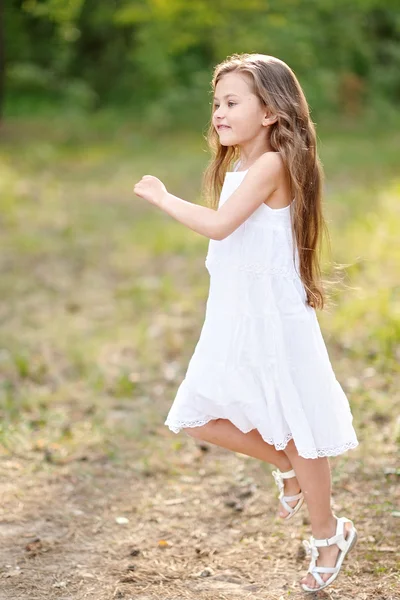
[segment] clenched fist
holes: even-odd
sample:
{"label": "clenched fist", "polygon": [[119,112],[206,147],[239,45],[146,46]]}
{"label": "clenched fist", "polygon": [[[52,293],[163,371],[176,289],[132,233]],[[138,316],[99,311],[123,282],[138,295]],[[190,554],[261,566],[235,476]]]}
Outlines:
{"label": "clenched fist", "polygon": [[145,175],[139,182],[135,184],[133,190],[136,195],[146,200],[152,204],[156,206],[160,206],[163,199],[168,192],[164,184],[156,177],[149,175]]}

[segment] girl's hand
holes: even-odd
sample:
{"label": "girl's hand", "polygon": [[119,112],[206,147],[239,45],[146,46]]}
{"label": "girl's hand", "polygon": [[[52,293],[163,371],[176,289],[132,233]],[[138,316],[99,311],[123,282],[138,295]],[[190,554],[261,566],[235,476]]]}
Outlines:
{"label": "girl's hand", "polygon": [[164,184],[156,177],[149,175],[145,175],[139,182],[135,184],[133,190],[136,195],[146,200],[152,204],[160,207],[163,199],[168,192]]}

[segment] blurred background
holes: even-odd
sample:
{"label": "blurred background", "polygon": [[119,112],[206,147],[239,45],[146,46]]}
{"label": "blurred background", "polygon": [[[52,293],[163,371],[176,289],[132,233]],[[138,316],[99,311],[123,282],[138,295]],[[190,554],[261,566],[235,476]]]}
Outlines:
{"label": "blurred background", "polygon": [[[24,0],[0,1],[0,456],[3,496],[8,525],[3,546],[11,570],[24,555],[34,556],[47,567],[38,578],[31,573],[6,579],[11,597],[48,597],[54,570],[62,565],[65,588],[77,598],[87,598],[89,580],[96,599],[124,596],[120,577],[137,555],[137,577],[124,582],[137,594],[147,585],[147,599],[167,580],[172,594],[189,593],[184,597],[219,598],[220,590],[186,587],[185,570],[158,549],[178,546],[194,573],[203,555],[203,538],[220,553],[200,565],[242,565],[237,589],[243,594],[243,580],[263,574],[265,562],[257,566],[263,542],[248,534],[245,553],[240,545],[247,527],[258,531],[261,522],[223,499],[226,491],[259,503],[260,465],[249,458],[195,443],[182,433],[177,436],[162,425],[191,356],[203,322],[209,282],[204,262],[208,241],[134,195],[133,186],[145,173],[160,177],[172,194],[200,203],[201,176],[210,158],[205,139],[211,112],[211,80],[213,67],[232,53],[257,52],[276,56],[291,65],[304,90],[317,131],[320,156],[325,170],[324,210],[330,229],[333,259],[342,266],[343,281],[334,294],[335,307],[317,313],[336,375],[348,395],[361,447],[332,461],[337,507],[346,509],[366,527],[357,565],[349,567],[343,590],[362,571],[366,587],[359,599],[375,598],[377,589],[394,599],[399,514],[400,266],[400,6],[398,0],[229,0]],[[211,503],[215,515],[202,515],[206,535],[193,533],[196,550],[185,548],[202,506],[208,510]],[[284,539],[266,530],[268,518],[262,521],[272,558]],[[275,493],[268,478],[262,501],[269,511],[275,510]],[[269,583],[269,598],[283,598],[279,573]],[[20,522],[36,542],[28,548],[18,545]],[[71,566],[74,558],[98,579],[99,587]],[[218,527],[239,518],[237,530],[218,538]],[[140,561],[141,551],[157,569],[148,573]],[[287,573],[294,567],[287,552],[282,559]],[[227,540],[236,550],[231,559],[225,555]],[[135,524],[129,533],[118,516]],[[68,532],[68,550],[59,539]],[[333,275],[333,267],[327,259],[326,274]],[[58,539],[58,555],[49,540]],[[191,500],[193,489],[200,505]]]}
{"label": "blurred background", "polygon": [[109,0],[27,0],[18,2],[13,0],[5,11],[2,36],[5,53],[5,110],[14,116],[35,113],[54,113],[57,109],[70,114],[107,108],[121,111],[154,127],[203,127],[208,117],[207,94],[212,66],[233,52],[260,52],[280,57],[292,67],[301,81],[316,118],[338,114],[356,116],[393,113],[399,100],[400,77],[399,68],[399,4],[393,0],[360,0],[350,3],[342,1],[252,1],[208,2]]}

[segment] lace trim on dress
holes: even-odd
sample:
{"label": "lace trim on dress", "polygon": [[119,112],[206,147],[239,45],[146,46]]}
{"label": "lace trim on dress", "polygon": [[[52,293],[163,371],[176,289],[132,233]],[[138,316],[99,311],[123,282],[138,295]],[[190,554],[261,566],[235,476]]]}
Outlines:
{"label": "lace trim on dress", "polygon": [[[297,448],[298,454],[304,458],[308,458],[310,459],[324,457],[333,457],[341,454],[351,449],[353,449],[359,445],[358,441],[350,441],[338,446],[310,449]],[[204,417],[204,419],[184,422],[182,421],[178,421],[173,424],[165,423],[173,433],[179,433],[182,428],[189,427],[196,427],[204,425],[210,421],[215,419],[215,417]],[[280,442],[276,442],[271,438],[266,438],[261,434],[260,430],[258,430],[264,441],[271,445],[274,445],[277,450],[284,450],[290,440],[293,439],[293,435],[289,434]],[[246,431],[240,430],[244,433],[247,433],[257,427],[254,427]]]}

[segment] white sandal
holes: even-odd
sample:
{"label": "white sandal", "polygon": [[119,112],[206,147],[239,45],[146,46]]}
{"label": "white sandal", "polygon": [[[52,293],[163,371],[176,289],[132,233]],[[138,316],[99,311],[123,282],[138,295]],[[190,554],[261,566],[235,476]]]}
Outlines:
{"label": "white sandal", "polygon": [[[283,480],[286,479],[296,477],[295,471],[293,469],[286,472],[282,472],[278,470],[271,472],[279,489],[279,499],[285,510],[289,513],[286,517],[282,517],[282,520],[288,520],[294,516],[299,510],[303,504],[304,500],[304,496],[302,492],[299,493],[293,496],[284,496],[284,484]],[[291,502],[297,500],[298,500],[297,504],[293,508],[288,505],[287,502]]]}
{"label": "white sandal", "polygon": [[[339,573],[344,559],[349,551],[353,548],[357,540],[357,531],[352,521],[344,517],[335,517],[337,521],[336,533],[333,537],[326,539],[315,539],[312,535],[309,541],[304,539],[303,544],[306,549],[307,554],[311,554],[311,560],[308,571],[315,579],[320,587],[311,588],[301,582],[302,589],[309,592],[316,592],[323,589],[329,585],[335,580]],[[316,566],[316,561],[319,556],[318,547],[330,546],[336,543],[340,549],[335,567],[328,567]],[[352,523],[352,529],[348,532],[347,539],[344,535],[345,530],[344,523]],[[332,576],[325,581],[320,577],[319,573],[332,573]]]}

